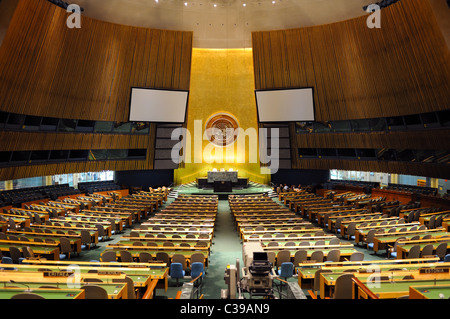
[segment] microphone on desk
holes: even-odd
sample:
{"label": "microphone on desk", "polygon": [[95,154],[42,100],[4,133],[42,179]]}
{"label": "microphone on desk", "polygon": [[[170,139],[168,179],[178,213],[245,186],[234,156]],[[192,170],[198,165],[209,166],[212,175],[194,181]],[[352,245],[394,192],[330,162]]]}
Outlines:
{"label": "microphone on desk", "polygon": [[31,292],[32,290],[29,285],[28,285],[24,283],[20,283],[13,281],[15,280],[11,280],[8,282],[15,284],[17,284],[22,285],[27,287],[28,288],[24,291],[28,292]]}

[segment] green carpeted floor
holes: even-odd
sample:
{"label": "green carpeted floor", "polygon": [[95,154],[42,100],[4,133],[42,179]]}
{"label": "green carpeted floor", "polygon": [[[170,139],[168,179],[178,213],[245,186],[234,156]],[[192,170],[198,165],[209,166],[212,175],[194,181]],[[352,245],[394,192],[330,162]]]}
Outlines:
{"label": "green carpeted floor", "polygon": [[215,225],[215,236],[213,239],[213,245],[211,249],[210,262],[204,284],[203,294],[205,299],[219,299],[220,297],[221,289],[227,289],[224,279],[225,270],[228,264],[235,264],[237,258],[242,259],[242,246],[234,224],[228,203],[226,200],[219,200],[218,212]]}

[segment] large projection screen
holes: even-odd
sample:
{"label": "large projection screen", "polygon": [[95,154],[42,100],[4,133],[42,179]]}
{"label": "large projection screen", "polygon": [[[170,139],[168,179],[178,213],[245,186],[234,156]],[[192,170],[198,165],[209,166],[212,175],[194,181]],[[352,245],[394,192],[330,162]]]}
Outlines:
{"label": "large projection screen", "polygon": [[300,88],[298,89],[270,90],[255,91],[259,122],[272,122],[313,121],[315,120],[314,109],[313,88]]}
{"label": "large projection screen", "polygon": [[188,91],[141,88],[132,88],[131,95],[129,120],[133,122],[156,122],[179,123],[185,123],[186,110],[188,101]]}

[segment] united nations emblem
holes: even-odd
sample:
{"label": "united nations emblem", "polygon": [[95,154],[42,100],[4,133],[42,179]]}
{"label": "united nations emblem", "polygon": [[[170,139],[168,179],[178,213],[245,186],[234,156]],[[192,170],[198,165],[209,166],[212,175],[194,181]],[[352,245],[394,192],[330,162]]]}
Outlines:
{"label": "united nations emblem", "polygon": [[206,134],[210,142],[218,146],[226,146],[231,144],[237,139],[238,135],[238,131],[239,125],[237,119],[229,113],[219,113],[211,116],[207,121],[205,126]]}

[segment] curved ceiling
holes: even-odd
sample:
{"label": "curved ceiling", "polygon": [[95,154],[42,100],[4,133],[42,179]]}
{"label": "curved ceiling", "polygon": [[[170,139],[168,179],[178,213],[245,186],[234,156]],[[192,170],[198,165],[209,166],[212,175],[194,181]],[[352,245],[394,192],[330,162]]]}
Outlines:
{"label": "curved ceiling", "polygon": [[251,47],[251,32],[294,28],[326,24],[351,19],[367,14],[361,8],[371,2],[370,0],[76,0],[77,4],[84,8],[83,15],[93,18],[114,23],[133,26],[194,32],[194,48],[244,48]]}

